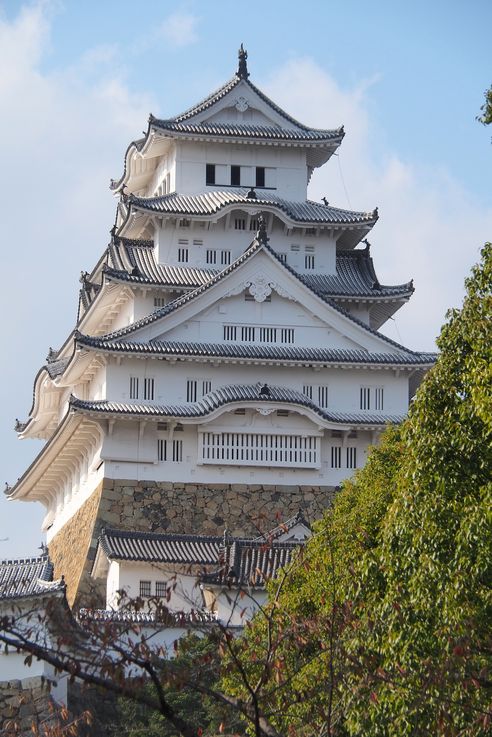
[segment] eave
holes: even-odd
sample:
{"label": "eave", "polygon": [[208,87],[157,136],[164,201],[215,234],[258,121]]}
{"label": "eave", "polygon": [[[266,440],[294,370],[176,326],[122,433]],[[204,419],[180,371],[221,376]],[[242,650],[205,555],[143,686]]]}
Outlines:
{"label": "eave", "polygon": [[74,412],[69,408],[64,418],[55,432],[14,486],[9,489],[8,500],[40,501],[47,509],[55,499],[58,488],[67,476],[67,469],[74,460],[80,460],[84,455],[88,443],[101,438],[99,424]]}
{"label": "eave", "polygon": [[390,424],[400,424],[404,419],[404,415],[396,415],[330,412],[323,410],[299,392],[281,387],[269,387],[271,395],[267,398],[260,397],[257,385],[248,385],[237,387],[222,387],[206,396],[201,402],[182,406],[150,404],[146,405],[114,402],[109,400],[89,401],[71,397],[70,406],[72,411],[95,420],[119,419],[123,420],[152,422],[171,421],[186,425],[200,425],[211,422],[226,412],[232,412],[236,409],[261,407],[266,409],[295,411],[305,416],[321,431],[325,429],[339,429],[349,431],[354,428],[366,430],[380,430]]}

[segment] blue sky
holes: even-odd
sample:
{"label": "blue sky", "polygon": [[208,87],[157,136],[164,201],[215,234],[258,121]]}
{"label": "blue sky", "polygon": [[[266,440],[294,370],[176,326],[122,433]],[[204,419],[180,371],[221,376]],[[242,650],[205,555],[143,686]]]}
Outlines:
{"label": "blue sky", "polygon": [[[35,441],[18,442],[12,429],[15,417],[28,417],[34,378],[50,346],[59,347],[75,323],[79,271],[91,269],[107,244],[115,203],[107,187],[110,178],[121,175],[125,146],[146,127],[148,114],[169,117],[192,105],[234,74],[240,41],[247,47],[252,81],[302,122],[323,128],[345,124],[346,136],[339,155],[312,179],[310,198],[325,196],[334,204],[368,211],[378,204],[381,218],[370,237],[376,269],[382,283],[400,283],[415,277],[416,295],[387,327],[387,334],[413,348],[432,349],[447,307],[461,303],[463,279],[478,256],[481,243],[492,237],[491,170],[491,132],[476,122],[485,89],[492,83],[492,4],[485,0],[416,2],[275,2],[147,2],[142,6],[123,0],[23,3],[0,0],[0,136],[3,286],[1,296],[2,366],[0,431],[4,480],[13,483],[40,449]],[[0,558],[34,554],[42,538],[39,527],[43,509],[34,504],[9,503],[0,498]]]}

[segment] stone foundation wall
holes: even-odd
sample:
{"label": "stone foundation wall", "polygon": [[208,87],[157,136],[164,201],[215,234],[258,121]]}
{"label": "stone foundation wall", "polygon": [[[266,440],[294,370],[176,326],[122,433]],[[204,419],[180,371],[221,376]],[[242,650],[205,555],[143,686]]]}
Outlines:
{"label": "stone foundation wall", "polygon": [[70,606],[74,605],[76,595],[81,586],[88,584],[88,578],[84,574],[87,568],[87,560],[98,517],[101,497],[103,490],[103,481],[90,497],[74,515],[53,538],[48,545],[49,553],[54,566],[54,578],[64,576],[67,587],[67,599]]}
{"label": "stone foundation wall", "polygon": [[255,536],[269,530],[301,510],[309,521],[317,520],[331,504],[336,490],[331,486],[305,486],[224,484],[209,485],[165,482],[104,479],[99,488],[49,544],[49,550],[55,565],[55,576],[64,575],[67,585],[67,597],[70,604],[89,603],[87,597],[92,594],[96,597],[90,603],[102,605],[105,592],[95,589],[90,574],[96,550],[98,536],[104,526],[141,531],[221,535],[226,527],[233,536]]}
{"label": "stone foundation wall", "polygon": [[51,699],[47,685],[40,676],[30,678],[0,682],[0,734],[4,737],[22,737],[33,734],[33,726],[34,724],[43,735],[43,727],[53,723],[56,718],[56,710]]}

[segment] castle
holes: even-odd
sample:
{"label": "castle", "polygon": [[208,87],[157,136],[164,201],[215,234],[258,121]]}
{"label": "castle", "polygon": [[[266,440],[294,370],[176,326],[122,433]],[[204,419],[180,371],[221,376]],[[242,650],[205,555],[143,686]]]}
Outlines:
{"label": "castle", "polygon": [[307,186],[314,169],[327,163],[343,141],[344,129],[313,129],[293,119],[250,81],[245,50],[240,49],[238,69],[230,81],[186,112],[167,120],[150,116],[145,136],[128,145],[122,176],[110,186],[119,199],[110,242],[93,270],[82,273],[77,326],[58,350],[51,350],[35,379],[33,404],[27,420],[16,427],[20,437],[45,439],[43,450],[8,493],[11,500],[42,502],[47,512],[43,523],[55,577],[64,574],[69,604],[81,601],[92,571],[109,571],[98,541],[125,534],[129,561],[138,535],[156,533],[172,541],[198,536],[254,537],[290,518],[303,524],[322,515],[342,480],[364,465],[367,451],[388,424],[402,421],[410,398],[435,357],[405,348],[377,331],[412,296],[412,282],[389,287],[378,282],[366,237],[377,221],[378,211],[355,212],[307,199]]}

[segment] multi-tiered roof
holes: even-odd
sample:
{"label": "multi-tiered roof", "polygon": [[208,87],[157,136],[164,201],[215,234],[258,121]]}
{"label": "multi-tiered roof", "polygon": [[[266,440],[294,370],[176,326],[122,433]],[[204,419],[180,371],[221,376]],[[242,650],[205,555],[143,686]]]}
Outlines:
{"label": "multi-tiered roof", "polygon": [[[360,428],[367,432],[401,420],[404,414],[379,407],[377,412],[332,409],[282,381],[282,367],[405,372],[415,385],[434,361],[434,355],[412,351],[379,333],[378,329],[413,294],[413,282],[390,286],[379,283],[366,237],[378,219],[377,208],[361,213],[306,199],[305,190],[313,169],[326,163],[344,139],[344,129],[312,129],[289,116],[249,80],[245,52],[241,48],[238,69],[233,78],[207,98],[180,115],[164,120],[150,116],[146,135],[128,146],[122,176],[110,186],[120,198],[109,245],[92,271],[82,273],[76,327],[59,350],[51,350],[35,380],[33,405],[27,421],[16,425],[21,436],[49,440],[35,461],[9,493],[12,498],[37,499],[52,505],[53,487],[66,465],[100,443],[102,420],[107,420],[112,431],[115,422],[141,420],[157,423],[162,420],[197,426],[227,410],[273,407],[272,411],[298,411],[321,431],[330,429],[347,433]],[[261,392],[256,384],[237,380],[232,376],[193,401],[138,402],[135,398],[83,395],[73,387],[90,386],[95,374],[110,361],[135,359],[152,360],[166,366],[200,364],[278,368],[278,378]],[[186,319],[199,319],[204,309],[237,295],[264,305],[273,294],[304,309],[310,320],[319,320],[332,329],[338,343],[223,340],[202,335],[188,339],[180,331]],[[203,173],[186,179],[172,157],[186,146],[192,151],[217,150],[275,154],[280,162],[285,155],[297,155],[305,167],[294,182],[279,168],[278,188],[267,185],[264,166],[256,167],[256,181],[242,182],[240,172],[224,181],[201,160],[195,170]],[[303,269],[288,259],[282,245],[288,240],[306,243],[311,238],[334,257],[321,269]],[[206,258],[203,234],[222,235],[228,257],[221,262]],[[179,259],[169,245],[179,233],[192,233],[186,259]],[[306,263],[314,264],[313,247],[305,244]],[[148,295],[155,296],[153,307],[141,307]],[[235,218],[240,222],[236,232],[230,233]],[[163,166],[169,158],[168,173],[163,177]]]}

